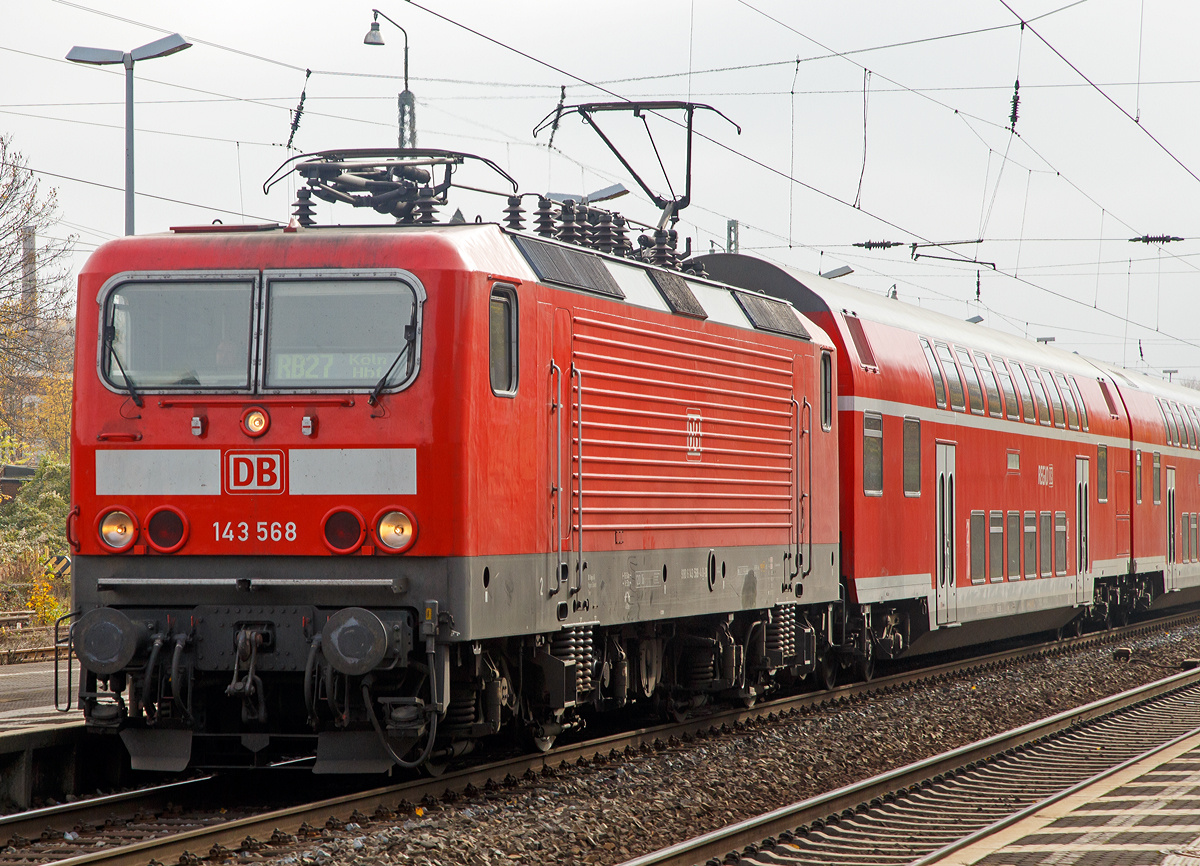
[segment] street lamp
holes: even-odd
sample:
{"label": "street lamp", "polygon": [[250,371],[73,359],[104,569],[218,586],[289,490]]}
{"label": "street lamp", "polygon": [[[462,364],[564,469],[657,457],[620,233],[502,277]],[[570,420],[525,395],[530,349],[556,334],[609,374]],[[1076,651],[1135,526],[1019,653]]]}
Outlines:
{"label": "street lamp", "polygon": [[1047,344],[1055,341],[1055,337],[1051,336],[1045,337],[1037,337],[1036,342],[1043,344]]}
{"label": "street lamp", "polygon": [[174,54],[192,45],[176,33],[127,52],[78,46],[73,47],[66,57],[69,61],[92,65],[123,64],[126,71],[126,131],[125,232],[126,236],[134,234],[134,175],[133,68],[135,62]]}
{"label": "street lamp", "polygon": [[1180,371],[1177,369],[1167,369],[1162,371],[1167,374],[1168,374],[1169,378],[1169,382],[1173,381],[1173,375]]}
{"label": "street lamp", "polygon": [[367,45],[381,46],[385,44],[380,29],[379,18],[382,17],[402,32],[404,36],[404,90],[398,97],[399,131],[399,148],[415,148],[417,143],[415,116],[415,98],[408,86],[409,68],[409,50],[407,33],[404,28],[377,9],[373,9],[374,19],[363,41]]}

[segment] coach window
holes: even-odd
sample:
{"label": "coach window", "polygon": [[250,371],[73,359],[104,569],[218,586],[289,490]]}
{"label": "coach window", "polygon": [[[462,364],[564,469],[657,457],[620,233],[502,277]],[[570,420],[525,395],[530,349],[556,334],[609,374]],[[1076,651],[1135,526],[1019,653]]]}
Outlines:
{"label": "coach window", "polygon": [[1037,517],[1035,512],[1025,512],[1024,517],[1024,574],[1026,578],[1037,578]]}
{"label": "coach window", "polygon": [[1184,432],[1181,438],[1182,444],[1186,447],[1195,448],[1195,435],[1185,414],[1179,404],[1172,402],[1171,406],[1175,413],[1181,430]]}
{"label": "coach window", "polygon": [[1064,575],[1069,572],[1067,537],[1068,533],[1067,522],[1067,516],[1065,512],[1055,512],[1054,559],[1055,574]]}
{"label": "coach window", "polygon": [[988,414],[994,417],[1003,417],[1003,408],[996,378],[988,362],[986,355],[977,352],[975,355],[987,397],[988,409]]}
{"label": "coach window", "polygon": [[983,583],[986,579],[985,567],[987,551],[986,540],[986,517],[984,511],[972,511],[970,517],[970,578],[973,584]]}
{"label": "coach window", "polygon": [[933,352],[928,341],[924,338],[919,338],[930,370],[934,388],[936,405],[940,408],[946,408],[946,396],[942,374],[939,368]]}
{"label": "coach window", "polygon": [[1197,416],[1195,410],[1190,405],[1184,404],[1180,404],[1189,420],[1191,427],[1195,432],[1196,440],[1196,446],[1200,449],[1200,421],[1197,420]]}
{"label": "coach window", "polygon": [[957,348],[957,355],[960,362],[962,371],[968,394],[970,405],[970,411],[974,414],[984,414],[983,397],[979,378],[969,351],[962,348]]}
{"label": "coach window", "polygon": [[822,351],[821,358],[821,425],[823,430],[827,431],[831,429],[832,421],[832,370],[831,353]]}
{"label": "coach window", "polygon": [[1178,561],[1183,562],[1188,562],[1190,558],[1189,535],[1190,515],[1185,513],[1181,517],[1181,535]]}
{"label": "coach window", "polygon": [[903,423],[903,478],[905,495],[912,497],[920,496],[921,490],[921,446],[920,423],[918,419],[905,417]]}
{"label": "coach window", "polygon": [[518,378],[517,302],[515,292],[510,286],[495,286],[490,297],[489,318],[490,373],[491,388],[496,395],[513,396],[517,391]]}
{"label": "coach window", "polygon": [[954,359],[947,345],[942,343],[936,344],[937,355],[941,363],[946,376],[950,407],[958,411],[965,411],[965,399],[963,385]]}
{"label": "coach window", "polygon": [[1074,430],[1079,430],[1079,419],[1074,398],[1065,376],[1060,373],[1054,373],[1053,376],[1055,381],[1059,387],[1066,412],[1068,426]]}
{"label": "coach window", "polygon": [[1200,534],[1200,516],[1194,513],[1191,516],[1191,550],[1192,554],[1191,559],[1195,561],[1200,558],[1200,549],[1198,549],[1198,534]]}
{"label": "coach window", "polygon": [[1040,567],[1039,572],[1042,577],[1049,577],[1053,575],[1053,526],[1052,522],[1053,516],[1051,512],[1041,512],[1039,516],[1039,561]]}
{"label": "coach window", "polygon": [[1007,515],[1007,575],[1010,580],[1021,579],[1021,512],[1011,511]]}
{"label": "coach window", "polygon": [[1004,360],[997,356],[992,356],[992,361],[999,379],[999,383],[1004,395],[1006,417],[1011,420],[1020,420],[1020,403],[1016,395],[1012,379]]}
{"label": "coach window", "polygon": [[1097,470],[1097,498],[1098,502],[1106,502],[1108,498],[1107,445],[1098,445]]}
{"label": "coach window", "polygon": [[1089,428],[1088,424],[1087,409],[1075,379],[1072,376],[1069,381],[1079,411],[1082,430],[1086,432]]}
{"label": "coach window", "polygon": [[1165,402],[1158,398],[1158,405],[1164,421],[1164,425],[1168,444],[1177,444],[1178,440],[1178,432],[1175,427],[1174,420],[1171,414],[1167,411]]}
{"label": "coach window", "polygon": [[1155,452],[1152,459],[1152,489],[1153,503],[1157,505],[1161,504],[1161,453]]}
{"label": "coach window", "polygon": [[1049,411],[1048,397],[1034,367],[1032,365],[1024,367],[1038,410],[1038,422],[1045,426],[1053,426]]}
{"label": "coach window", "polygon": [[1134,480],[1133,484],[1134,490],[1134,494],[1139,505],[1141,505],[1141,451],[1138,451],[1134,457]]}
{"label": "coach window", "polygon": [[863,471],[864,494],[872,496],[881,496],[883,492],[883,421],[881,415],[867,412],[864,416]]}
{"label": "coach window", "polygon": [[1052,408],[1053,422],[1055,427],[1065,428],[1065,423],[1063,407],[1057,388],[1049,371],[1044,368],[1041,371],[1041,379],[1048,395]]}
{"label": "coach window", "polygon": [[1180,407],[1192,433],[1194,443],[1194,447],[1200,448],[1200,425],[1197,421],[1195,413],[1191,406],[1181,403]]}
{"label": "coach window", "polygon": [[1015,362],[1010,362],[1013,379],[1022,399],[1024,421],[1028,423],[1036,423],[1036,419],[1033,398],[1026,379],[1020,366]]}
{"label": "coach window", "polygon": [[989,517],[989,574],[991,582],[1001,582],[1004,577],[1004,516],[1002,511],[992,511]]}

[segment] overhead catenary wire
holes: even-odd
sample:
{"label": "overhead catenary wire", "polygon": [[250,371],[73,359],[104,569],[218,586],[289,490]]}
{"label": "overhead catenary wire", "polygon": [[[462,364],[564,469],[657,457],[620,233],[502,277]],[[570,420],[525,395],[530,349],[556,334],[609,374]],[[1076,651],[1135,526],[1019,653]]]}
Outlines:
{"label": "overhead catenary wire", "polygon": [[[913,92],[917,92],[913,90],[915,89],[910,89],[902,88],[902,90],[909,90]],[[1070,4],[1070,6],[1079,5],[1077,4]],[[791,173],[792,174],[794,175],[794,168]],[[1013,25],[1003,25],[1006,26],[1015,26]],[[255,56],[253,55],[248,55],[247,53],[247,56]],[[1062,7],[1064,8],[1068,8],[1069,6],[1067,7]],[[1076,187],[1076,190],[1078,190],[1078,187]],[[1038,288],[1043,288],[1041,287],[1035,287]],[[791,61],[786,61],[789,62],[793,62]],[[300,68],[298,67],[293,67],[296,68]],[[1080,192],[1082,192],[1081,189]],[[874,89],[877,90],[879,89]],[[1086,197],[1086,192],[1085,195]]]}
{"label": "overhead catenary wire", "polygon": [[[576,81],[596,88],[618,100],[629,101],[620,94],[599,85],[547,61],[543,60],[413,0],[405,0],[408,4],[499,47]],[[799,185],[823,197],[848,207],[854,206],[835,195],[790,175],[754,157],[702,133],[697,131],[696,136],[777,176]],[[1011,278],[1020,283],[1073,304],[1087,305],[1078,299],[1033,282],[1025,278],[1005,273]],[[903,227],[879,215],[860,209],[864,213],[890,227],[907,233],[926,243],[933,243],[930,239]],[[737,1],[816,44],[821,44],[784,23],[756,9],[744,0]],[[1200,349],[1200,342],[1195,342],[1176,337],[1181,344]],[[1101,314],[1120,320],[1120,314],[1097,308]],[[960,256],[961,261],[972,261],[964,256]]]}
{"label": "overhead catenary wire", "polygon": [[[124,192],[124,187],[111,185],[76,177],[34,168],[27,165],[5,162],[0,162],[0,166],[10,167],[28,171],[44,176],[51,177],[120,192]],[[214,206],[156,195],[140,191],[135,191],[136,195],[155,200],[176,204],[237,216],[241,216],[240,212]],[[255,219],[270,222],[272,218],[255,215],[249,215]]]}
{"label": "overhead catenary wire", "polygon": [[[1109,95],[1105,90],[1095,83],[1082,71],[1027,22],[1025,22],[1031,32],[1051,51],[1093,88],[1098,93],[1140,129],[1146,135],[1172,160],[1196,181],[1200,183],[1200,177],[1194,172],[1161,141],[1143,125],[1140,123],[1140,119],[1132,115]],[[1006,0],[998,0],[1001,4],[1020,20],[1020,16],[1009,4]]]}

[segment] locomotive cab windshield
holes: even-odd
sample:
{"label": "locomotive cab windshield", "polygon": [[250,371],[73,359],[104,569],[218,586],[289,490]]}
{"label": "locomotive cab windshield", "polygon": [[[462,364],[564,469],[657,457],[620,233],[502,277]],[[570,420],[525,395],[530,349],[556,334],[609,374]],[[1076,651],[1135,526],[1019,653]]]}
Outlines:
{"label": "locomotive cab windshield", "polygon": [[[416,282],[394,274],[288,273],[231,277],[162,279],[132,275],[107,295],[100,365],[106,383],[115,390],[261,392],[399,389],[412,381],[418,368],[418,311],[425,295]],[[255,311],[262,306],[261,324]]]}

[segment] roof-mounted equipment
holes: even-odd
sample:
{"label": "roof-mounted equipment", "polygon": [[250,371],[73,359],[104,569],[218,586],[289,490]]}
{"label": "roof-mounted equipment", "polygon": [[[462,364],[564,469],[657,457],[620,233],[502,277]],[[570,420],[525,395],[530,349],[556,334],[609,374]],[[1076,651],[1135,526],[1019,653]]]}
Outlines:
{"label": "roof-mounted equipment", "polygon": [[[315,225],[313,198],[333,203],[340,202],[356,207],[368,207],[380,213],[394,216],[399,224],[431,224],[435,222],[436,208],[446,205],[451,186],[498,195],[508,195],[509,209],[519,208],[518,183],[492,160],[472,154],[436,149],[400,148],[335,150],[297,155],[286,160],[263,185],[264,193],[286,176],[288,166],[307,181],[307,185],[298,189],[293,214],[301,226]],[[512,188],[512,195],[453,183],[454,170],[468,160],[479,161],[501,176]]]}

